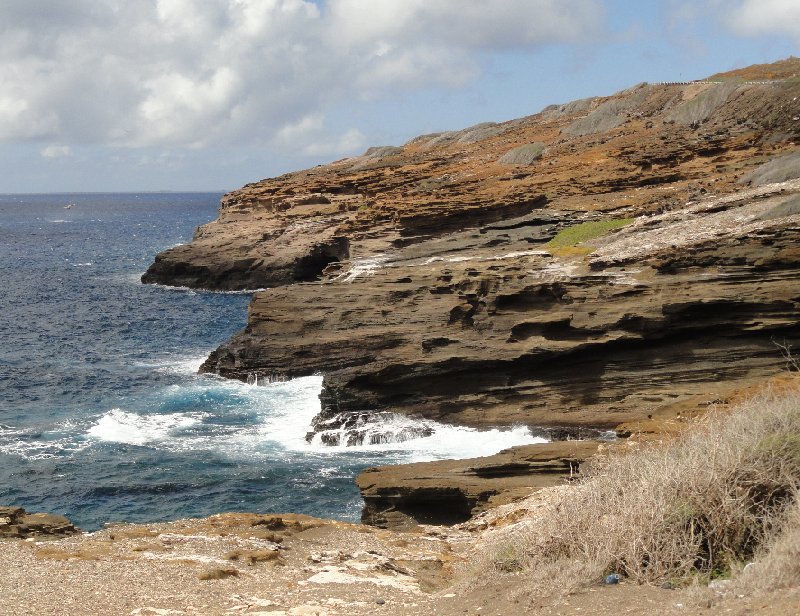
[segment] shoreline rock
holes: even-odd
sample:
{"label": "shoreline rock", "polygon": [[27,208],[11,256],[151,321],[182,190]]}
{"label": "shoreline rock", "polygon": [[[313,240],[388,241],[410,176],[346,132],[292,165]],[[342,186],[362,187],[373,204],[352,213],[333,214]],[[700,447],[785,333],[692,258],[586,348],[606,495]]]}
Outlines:
{"label": "shoreline rock", "polygon": [[[182,272],[214,262],[213,273],[196,274],[196,286],[271,287],[252,296],[247,327],[212,353],[200,370],[238,379],[289,378],[323,372],[323,412],[316,423],[327,428],[361,414],[391,412],[477,427],[513,425],[606,429],[643,422],[678,402],[703,396],[712,401],[730,387],[776,374],[784,362],[773,340],[800,341],[800,323],[793,283],[800,273],[797,213],[783,202],[800,194],[798,180],[750,188],[739,183],[742,175],[793,151],[800,134],[788,108],[800,107],[800,85],[790,81],[726,86],[727,97],[716,97],[717,84],[641,85],[609,97],[551,109],[527,118],[453,135],[423,136],[401,147],[370,150],[364,155],[245,186],[224,197],[219,220],[200,228],[193,242],[158,256],[155,268],[171,263],[157,278],[163,283],[194,284]],[[551,248],[547,242],[568,226],[623,217],[634,223],[565,250]],[[535,166],[496,164],[502,154],[535,142],[543,151]],[[697,123],[672,122],[704,96],[713,100]],[[613,112],[615,120],[587,133],[568,129],[586,118]],[[317,263],[315,275],[297,277],[288,272],[304,257]],[[315,247],[335,238],[340,244],[315,261]]]}
{"label": "shoreline rock", "polygon": [[361,523],[384,528],[409,530],[419,524],[436,525],[451,525],[463,523],[490,507],[496,507],[528,496],[536,490],[563,484],[579,476],[581,463],[597,452],[600,443],[593,441],[565,441],[514,447],[486,457],[458,460],[447,460],[368,468],[355,478],[364,502]]}
{"label": "shoreline rock", "polygon": [[57,538],[82,533],[80,529],[76,527],[65,517],[58,515],[46,513],[27,513],[25,509],[21,507],[0,506],[0,539],[25,539],[31,537],[52,537]]}
{"label": "shoreline rock", "polygon": [[[616,94],[553,107],[519,120],[415,138],[400,147],[371,148],[364,155],[246,185],[223,197],[219,219],[198,229],[192,242],[159,254],[142,281],[227,290],[265,288],[252,296],[246,328],[210,354],[200,370],[246,381],[323,374],[322,411],[314,426],[331,444],[364,440],[363,417],[386,413],[475,427],[523,425],[534,429],[617,430],[620,435],[653,430],[686,412],[697,413],[732,390],[776,375],[786,368],[782,349],[800,344],[800,210],[800,170],[795,164],[800,137],[800,80],[776,79],[767,83],[745,82],[639,85]],[[456,486],[450,497],[470,510],[483,499]],[[779,76],[800,71],[800,58],[775,64]],[[536,159],[513,154],[535,143]]]}

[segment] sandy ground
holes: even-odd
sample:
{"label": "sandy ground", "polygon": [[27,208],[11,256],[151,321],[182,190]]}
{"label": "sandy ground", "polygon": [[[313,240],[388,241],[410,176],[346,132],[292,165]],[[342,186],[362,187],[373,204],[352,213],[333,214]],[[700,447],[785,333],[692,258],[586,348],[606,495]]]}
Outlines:
{"label": "sandy ground", "polygon": [[535,614],[550,615],[759,614],[785,616],[800,614],[800,589],[754,597],[706,590],[674,590],[623,583],[613,586],[598,584],[575,593],[544,597],[531,594],[526,573],[489,573],[466,585],[458,580],[475,560],[475,547],[490,544],[496,529],[490,522],[449,529],[425,526],[415,533],[402,533],[293,515],[224,514],[206,519],[147,525],[117,525],[98,532],[57,540],[32,541],[8,540],[0,542],[3,572],[0,576],[0,615],[127,615],[134,616],[259,614],[263,616],[358,615],[478,614],[485,615]]}

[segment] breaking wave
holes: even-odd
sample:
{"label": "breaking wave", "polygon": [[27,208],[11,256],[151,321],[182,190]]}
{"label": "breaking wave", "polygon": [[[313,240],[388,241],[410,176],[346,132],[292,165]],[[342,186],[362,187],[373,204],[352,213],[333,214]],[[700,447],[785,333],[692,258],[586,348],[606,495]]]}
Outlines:
{"label": "breaking wave", "polygon": [[[134,411],[115,408],[98,417],[84,434],[88,438],[106,442],[143,446],[172,451],[212,451],[233,459],[281,457],[285,454],[309,454],[335,463],[337,459],[357,457],[384,462],[401,462],[491,455],[511,446],[547,441],[532,435],[527,427],[482,430],[415,419],[392,413],[365,413],[350,425],[320,431],[308,440],[313,420],[320,410],[319,395],[323,377],[314,376],[256,385],[210,377],[194,376],[186,385],[176,385],[164,389],[149,411]],[[197,358],[173,364],[172,372],[196,372]]]}
{"label": "breaking wave", "polygon": [[98,422],[87,431],[88,436],[101,440],[134,445],[144,445],[154,443],[168,439],[179,437],[181,432],[201,422],[201,417],[196,415],[179,413],[166,415],[142,415],[126,412],[120,409],[113,409],[101,417]]}
{"label": "breaking wave", "polygon": [[526,426],[517,426],[506,429],[480,429],[450,425],[428,420],[419,420],[392,413],[361,414],[347,425],[321,431],[313,435],[311,446],[318,451],[343,452],[349,450],[396,452],[406,461],[422,461],[447,458],[459,459],[492,455],[503,449],[519,445],[548,442],[545,438],[534,436]]}

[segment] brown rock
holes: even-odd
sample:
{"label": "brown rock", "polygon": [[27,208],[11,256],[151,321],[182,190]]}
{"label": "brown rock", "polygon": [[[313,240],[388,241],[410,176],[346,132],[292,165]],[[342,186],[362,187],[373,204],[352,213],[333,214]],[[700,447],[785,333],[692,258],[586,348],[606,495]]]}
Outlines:
{"label": "brown rock", "polygon": [[278,550],[273,550],[262,549],[258,550],[235,550],[225,555],[226,560],[241,561],[249,565],[253,565],[259,562],[273,562],[277,564],[283,564],[282,559]]}
{"label": "brown rock", "polygon": [[[400,147],[371,148],[365,155],[247,185],[223,197],[219,219],[198,229],[192,242],[160,253],[142,281],[214,289],[255,289],[318,279],[328,263],[377,254],[396,245],[526,215],[544,207],[575,212],[620,210],[652,211],[678,203],[698,181],[718,192],[732,191],[736,177],[787,145],[767,141],[770,135],[796,136],[799,85],[791,78],[771,85],[751,84],[640,85],[607,98],[587,99],[502,124],[481,125],[458,132],[419,137]],[[502,164],[498,158],[531,145],[548,151],[534,173]],[[700,123],[666,123],[675,114],[701,118]],[[718,100],[714,93],[722,89],[729,95]],[[590,126],[591,130],[570,128],[578,124]],[[705,99],[713,99],[714,105],[698,105]],[[786,62],[797,70],[797,58]]]}
{"label": "brown rock", "polygon": [[212,568],[199,572],[197,575],[198,579],[203,581],[212,580],[218,580],[232,577],[236,577],[240,574],[239,570],[232,568]]}
{"label": "brown rock", "polygon": [[23,508],[15,507],[0,507],[0,538],[25,538],[33,536],[64,536],[82,532],[66,518],[58,515],[43,513],[27,514]]}
{"label": "brown rock", "polygon": [[800,189],[795,182],[771,190],[744,191],[721,204],[717,199],[642,220],[612,235],[590,258],[590,265],[517,250],[521,245],[489,247],[494,230],[471,239],[466,232],[396,250],[382,268],[349,280],[272,289],[253,298],[248,329],[212,354],[203,369],[244,379],[250,374],[297,376],[319,372],[326,374],[322,396],[325,411],[317,423],[320,431],[347,425],[347,414],[387,410],[475,426],[523,424],[535,426],[585,426],[610,429],[624,422],[641,422],[680,399],[716,399],[741,381],[753,381],[783,371],[785,363],[773,339],[797,343],[799,318],[796,281],[800,273],[796,250],[800,232],[795,215],[761,221],[758,216]]}
{"label": "brown rock", "polygon": [[368,468],[358,476],[357,483],[365,503],[361,522],[381,527],[400,528],[419,524],[454,524],[463,522],[490,506],[497,506],[528,495],[536,489],[561,484],[579,474],[580,463],[597,451],[598,443],[593,441],[566,441],[515,447],[492,456],[462,460],[450,460]]}
{"label": "brown rock", "polygon": [[[800,130],[800,80],[782,78],[800,70],[800,58],[776,63],[773,83],[640,85],[615,95],[555,106],[527,118],[416,138],[401,147],[375,149],[357,157],[247,185],[223,197],[219,220],[199,228],[192,242],[160,254],[143,281],[223,289],[270,287],[254,295],[246,328],[211,354],[201,370],[243,380],[324,374],[323,411],[314,423],[323,443],[363,443],[367,439],[402,439],[414,434],[382,434],[359,427],[378,413],[397,412],[419,418],[476,426],[523,425],[557,430],[614,429],[624,435],[670,421],[672,410],[683,404],[700,410],[732,389],[784,371],[785,361],[776,345],[800,343],[800,217],[794,204],[800,193],[800,180],[746,187],[738,182],[774,159],[781,171],[796,154]],[[610,218],[633,218],[632,224],[554,255],[547,242],[568,226]],[[527,144],[540,144],[544,153],[532,168],[497,163],[502,156]],[[453,484],[450,495],[434,491],[424,499],[464,500],[451,517],[462,517],[484,499]],[[740,74],[762,75],[764,66]]]}
{"label": "brown rock", "polygon": [[25,514],[25,510],[20,507],[12,507],[4,506],[0,508],[0,518],[4,519],[0,523],[13,523],[20,516]]}

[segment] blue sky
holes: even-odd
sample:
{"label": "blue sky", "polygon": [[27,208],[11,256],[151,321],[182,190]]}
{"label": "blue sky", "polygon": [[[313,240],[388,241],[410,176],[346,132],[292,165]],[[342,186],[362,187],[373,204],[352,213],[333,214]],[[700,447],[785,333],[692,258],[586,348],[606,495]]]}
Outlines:
{"label": "blue sky", "polygon": [[419,134],[530,115],[548,104],[615,92],[637,83],[695,79],[725,70],[800,54],[800,0],[675,0],[627,2],[619,0],[179,0],[71,0],[3,0],[0,11],[0,192],[227,190],[258,179],[360,153],[371,145],[400,144]]}

